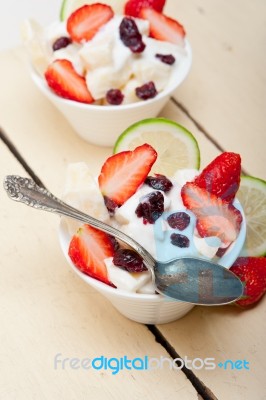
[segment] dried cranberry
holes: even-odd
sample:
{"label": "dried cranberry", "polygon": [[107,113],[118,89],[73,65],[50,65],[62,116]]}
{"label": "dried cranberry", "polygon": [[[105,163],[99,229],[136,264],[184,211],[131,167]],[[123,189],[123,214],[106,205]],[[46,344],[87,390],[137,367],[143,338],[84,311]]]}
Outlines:
{"label": "dried cranberry", "polygon": [[224,256],[224,255],[228,249],[228,247],[224,248],[219,248],[216,253],[216,256],[220,258]]}
{"label": "dried cranberry", "polygon": [[157,95],[157,91],[155,86],[153,82],[151,81],[135,89],[136,95],[138,97],[143,100],[146,100],[154,97]]}
{"label": "dried cranberry", "polygon": [[109,104],[116,105],[120,105],[122,102],[124,98],[124,96],[120,90],[118,89],[111,89],[107,91],[106,95],[106,99]]}
{"label": "dried cranberry", "polygon": [[68,37],[61,37],[59,38],[54,42],[52,47],[54,51],[59,50],[59,49],[67,47],[71,42],[71,39]]}
{"label": "dried cranberry", "polygon": [[114,214],[115,210],[118,206],[118,204],[114,201],[108,197],[106,196],[104,196],[104,202],[106,207],[110,214]]}
{"label": "dried cranberry", "polygon": [[108,235],[113,247],[114,251],[117,251],[120,247],[119,243],[118,242],[115,237],[109,234],[110,235]]}
{"label": "dried cranberry", "polygon": [[162,193],[158,191],[147,194],[140,199],[140,202],[136,209],[135,213],[139,218],[143,217],[143,220],[144,224],[148,223],[152,224],[163,214],[164,210],[164,197]]}
{"label": "dried cranberry", "polygon": [[165,176],[160,174],[155,174],[155,177],[149,176],[146,178],[145,183],[146,184],[153,188],[157,190],[161,190],[162,191],[167,192],[171,189],[173,185],[171,181]]}
{"label": "dried cranberry", "polygon": [[167,221],[170,227],[174,229],[177,229],[181,231],[185,229],[189,225],[190,221],[190,217],[187,213],[183,212],[177,212],[168,216]]}
{"label": "dried cranberry", "polygon": [[120,34],[120,38],[126,47],[129,47],[132,52],[135,53],[139,53],[143,52],[146,46],[142,40],[142,37],[135,22],[132,18],[124,17],[120,25],[119,30]]}
{"label": "dried cranberry", "polygon": [[165,55],[161,54],[156,54],[155,56],[160,59],[163,63],[165,63],[169,65],[171,65],[175,63],[175,57],[173,55],[169,54]]}
{"label": "dried cranberry", "polygon": [[189,247],[190,243],[189,238],[185,236],[180,234],[174,233],[170,235],[171,243],[176,246],[181,248],[185,248]]}
{"label": "dried cranberry", "polygon": [[130,249],[120,249],[115,252],[113,259],[113,264],[116,266],[129,272],[140,272],[147,271],[147,269],[142,259],[139,255],[139,254],[134,251]]}

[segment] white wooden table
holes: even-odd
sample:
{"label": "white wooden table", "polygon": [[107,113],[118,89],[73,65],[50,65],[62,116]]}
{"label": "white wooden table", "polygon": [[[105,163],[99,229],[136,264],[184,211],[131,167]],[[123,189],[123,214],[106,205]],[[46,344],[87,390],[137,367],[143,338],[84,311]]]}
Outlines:
{"label": "white wooden table", "polygon": [[[266,301],[265,297],[254,309],[243,312],[232,306],[208,308],[196,307],[185,317],[173,323],[149,327],[129,321],[112,308],[106,300],[76,277],[67,265],[60,250],[57,235],[58,219],[11,202],[0,188],[1,269],[0,292],[0,400],[59,399],[144,399],[196,399],[201,398],[235,400],[266,399],[265,371],[266,347],[264,339],[266,328]],[[176,1],[169,0],[165,12],[184,22],[193,50],[193,65],[190,75],[160,114],[182,124],[193,132],[200,145],[203,166],[223,150],[239,152],[242,156],[243,167],[250,174],[265,179],[266,73],[266,35],[265,26],[266,4],[263,0],[235,0],[230,2],[207,0]],[[61,115],[35,88],[29,77],[24,49],[17,47],[0,53],[0,123],[13,147],[8,148],[2,139],[0,143],[0,179],[9,174],[27,175],[25,164],[55,194],[61,196],[67,163],[81,161],[89,163],[95,175],[106,157],[111,154],[111,149],[92,146],[79,138]],[[215,358],[216,362],[248,360],[250,370],[223,369],[207,370],[178,371],[165,369],[150,371],[123,371],[113,376],[108,370],[101,372],[54,368],[54,358],[59,352],[64,357],[94,357],[102,355],[109,357],[162,357]],[[18,160],[16,151],[24,158]]]}

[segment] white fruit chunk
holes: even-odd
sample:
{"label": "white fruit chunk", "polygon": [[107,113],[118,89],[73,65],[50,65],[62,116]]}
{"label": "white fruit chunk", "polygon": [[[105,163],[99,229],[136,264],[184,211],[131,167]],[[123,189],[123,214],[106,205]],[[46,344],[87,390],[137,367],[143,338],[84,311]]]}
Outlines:
{"label": "white fruit chunk", "polygon": [[45,72],[49,63],[50,58],[52,55],[52,51],[47,44],[46,40],[44,38],[44,33],[43,29],[37,22],[32,19],[27,19],[22,23],[21,28],[21,34],[22,40],[25,46],[29,56],[31,64],[35,71],[41,75]]}
{"label": "white fruit chunk", "polygon": [[151,279],[151,274],[149,271],[145,271],[137,273],[135,272],[131,273],[116,266],[112,263],[113,258],[108,258],[104,260],[107,270],[108,275],[108,279],[119,289],[131,292],[135,292],[138,290]]}
{"label": "white fruit chunk", "polygon": [[[81,162],[80,163],[68,164],[66,180],[63,196],[62,197],[65,202],[82,211],[104,222],[108,223],[110,218],[107,210],[104,204],[104,200],[96,182],[85,163]],[[69,231],[76,231],[77,223],[79,227],[80,223],[68,219],[68,227]]]}
{"label": "white fruit chunk", "polygon": [[214,257],[217,252],[217,251],[221,246],[221,242],[219,238],[217,237],[208,237],[204,238],[198,237],[195,234],[194,238],[194,242],[195,246],[199,253],[200,254],[210,259]]}

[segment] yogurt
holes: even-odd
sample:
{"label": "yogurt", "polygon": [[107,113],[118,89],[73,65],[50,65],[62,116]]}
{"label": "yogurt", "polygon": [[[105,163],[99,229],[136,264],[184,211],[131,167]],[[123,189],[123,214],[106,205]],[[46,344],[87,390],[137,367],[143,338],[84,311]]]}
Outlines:
{"label": "yogurt", "polygon": [[[54,43],[60,38],[69,37],[66,21],[56,22],[42,29],[35,21],[28,20],[24,25],[24,41],[27,45],[34,68],[43,76],[47,68],[53,61],[62,59],[69,60],[78,74],[85,78],[87,86],[96,104],[108,105],[105,94],[112,89],[119,89],[124,96],[122,104],[132,103],[142,101],[136,94],[136,88],[143,86],[149,82],[153,82],[158,94],[165,89],[182,68],[182,64],[187,61],[188,55],[184,46],[154,39],[149,36],[149,21],[131,17],[135,22],[141,35],[146,48],[140,53],[134,53],[120,40],[119,27],[125,15],[115,15],[106,24],[101,27],[91,40],[79,43],[71,42],[65,47],[53,50]],[[164,63],[157,55],[170,55],[175,59],[173,64]]]}
{"label": "yogurt", "polygon": [[[68,166],[66,189],[63,197],[65,201],[87,213],[117,228],[134,239],[150,252],[153,257],[160,261],[167,261],[173,258],[190,256],[198,257],[209,260],[218,260],[217,251],[224,246],[218,237],[201,238],[198,234],[196,227],[196,216],[184,207],[180,193],[182,186],[188,181],[193,180],[199,171],[190,169],[180,170],[171,178],[172,188],[167,192],[158,191],[145,184],[141,185],[137,191],[111,216],[107,212],[97,182],[89,173],[88,167],[82,162]],[[147,271],[136,273],[131,273],[114,265],[111,257],[105,260],[109,280],[119,289],[130,292],[145,293],[154,293],[155,289],[151,279],[151,273]],[[136,211],[138,205],[146,196],[157,192],[161,192],[164,202],[164,210],[161,216],[153,223],[146,223],[144,219],[137,216]],[[170,224],[169,217],[176,213],[182,213],[188,221],[185,228],[179,229]],[[77,227],[77,222],[68,221],[68,228],[71,234],[75,234]],[[175,243],[175,237],[185,238],[184,243]]]}

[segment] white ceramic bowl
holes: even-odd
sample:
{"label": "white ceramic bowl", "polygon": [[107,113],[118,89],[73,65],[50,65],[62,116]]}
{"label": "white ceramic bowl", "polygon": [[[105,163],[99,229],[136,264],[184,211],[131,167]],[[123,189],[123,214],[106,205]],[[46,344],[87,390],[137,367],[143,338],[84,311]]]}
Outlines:
{"label": "white ceramic bowl", "polygon": [[130,125],[140,120],[147,118],[156,117],[167,102],[171,95],[184,80],[189,72],[191,66],[192,58],[191,48],[187,40],[185,49],[186,49],[188,56],[181,62],[176,75],[172,77],[167,87],[154,98],[148,100],[130,104],[115,106],[103,106],[86,104],[64,99],[58,96],[52,92],[46,83],[45,79],[41,78],[32,68],[31,76],[35,84],[46,97],[52,102],[68,121],[77,133],[77,134],[90,143],[102,146],[113,146],[119,135]]}
{"label": "white ceramic bowl", "polygon": [[[79,271],[74,265],[68,255],[68,249],[71,236],[64,218],[62,218],[59,229],[59,238],[61,247],[65,257],[72,268],[78,276],[95,289],[108,299],[112,304],[121,314],[130,319],[137,322],[147,324],[162,324],[174,321],[181,318],[191,310],[194,306],[193,304],[171,300],[161,295],[155,294],[146,294],[132,293],[113,288]],[[231,251],[219,260],[219,264],[229,268],[238,256],[244,244],[246,235],[246,221],[243,219],[240,232],[236,241]],[[244,216],[243,210],[239,203],[234,205],[238,207]]]}

